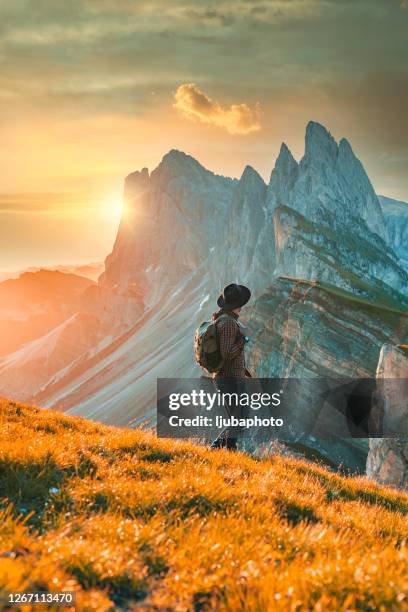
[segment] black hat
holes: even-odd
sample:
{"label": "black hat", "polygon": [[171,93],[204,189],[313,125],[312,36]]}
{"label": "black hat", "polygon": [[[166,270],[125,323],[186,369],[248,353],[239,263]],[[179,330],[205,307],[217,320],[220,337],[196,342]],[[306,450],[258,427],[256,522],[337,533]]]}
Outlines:
{"label": "black hat", "polygon": [[251,292],[246,286],[235,284],[233,283],[225,287],[221,295],[218,297],[217,302],[218,307],[227,310],[232,310],[244,306],[249,300],[251,296]]}

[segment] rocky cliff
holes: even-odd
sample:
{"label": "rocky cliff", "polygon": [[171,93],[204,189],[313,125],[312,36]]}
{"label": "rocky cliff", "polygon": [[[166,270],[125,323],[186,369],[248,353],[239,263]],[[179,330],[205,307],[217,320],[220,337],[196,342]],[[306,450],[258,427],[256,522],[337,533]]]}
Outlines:
{"label": "rocky cliff", "polygon": [[250,348],[250,364],[260,377],[306,377],[313,376],[369,378],[375,376],[379,356],[383,343],[408,340],[408,312],[365,300],[335,286],[319,281],[314,282],[281,276],[255,303],[251,309],[248,323],[252,333]]}
{"label": "rocky cliff", "polygon": [[311,122],[307,128],[305,154],[298,165],[284,146],[272,174],[269,190],[269,207],[274,211],[273,216],[276,251],[276,274],[293,276],[298,278],[319,279],[344,288],[367,299],[377,300],[376,291],[388,294],[396,306],[400,300],[400,294],[406,295],[408,291],[408,276],[392,247],[379,201],[361,163],[355,156],[348,141],[344,139],[338,144],[322,126]]}
{"label": "rocky cliff", "polygon": [[[195,159],[181,152],[173,150],[168,153],[157,168],[149,175],[147,168],[126,177],[124,196],[124,213],[113,250],[106,260],[105,272],[100,279],[101,285],[126,291],[130,288],[143,296],[145,307],[149,308],[174,289],[181,281],[201,267],[211,270],[210,262],[221,256],[225,232],[237,181],[216,175],[202,167]],[[214,271],[217,276],[223,267],[221,263]]]}
{"label": "rocky cliff", "polygon": [[[260,377],[295,378],[323,377],[334,380],[341,378],[373,378],[376,372],[378,357],[384,342],[408,341],[408,315],[405,311],[373,303],[325,282],[298,280],[286,277],[278,279],[256,302],[251,309],[248,324],[252,332],[250,347],[249,369]],[[368,439],[334,438],[329,442],[307,434],[296,438],[297,447],[313,449],[322,460],[339,464],[364,472],[368,447]],[[306,413],[308,424],[320,415],[320,405],[315,398],[306,399],[298,398],[292,418],[299,424]]]}
{"label": "rocky cliff", "polygon": [[390,242],[394,250],[399,257],[404,268],[408,270],[408,203],[395,200],[383,196],[379,196],[379,200],[382,207],[384,217],[389,236]]}
{"label": "rocky cliff", "polygon": [[397,306],[408,293],[408,274],[394,250],[396,243],[390,236],[380,203],[360,161],[356,158],[347,140],[343,139],[338,145],[326,129],[311,121],[306,130],[304,157],[297,164],[287,147],[283,144],[267,186],[254,169],[247,165],[239,181],[215,175],[204,168],[193,158],[178,151],[169,152],[151,175],[146,168],[127,176],[124,195],[125,204],[124,213],[112,253],[106,260],[106,269],[100,280],[101,285],[142,295],[146,307],[150,307],[187,276],[201,270],[212,299],[222,285],[236,279],[247,282],[258,296],[278,276],[323,280],[373,301],[381,294]]}

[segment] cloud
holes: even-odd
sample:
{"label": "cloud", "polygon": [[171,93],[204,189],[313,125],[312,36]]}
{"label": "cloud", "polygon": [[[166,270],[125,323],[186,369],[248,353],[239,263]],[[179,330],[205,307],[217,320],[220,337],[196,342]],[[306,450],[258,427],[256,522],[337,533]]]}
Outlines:
{"label": "cloud", "polygon": [[228,108],[224,108],[210,98],[204,93],[193,83],[187,83],[179,86],[175,94],[175,102],[174,107],[180,111],[184,116],[191,120],[195,120],[222,128],[231,134],[245,135],[261,129],[260,116],[260,108],[258,103],[253,110],[245,103],[237,104],[233,104]]}
{"label": "cloud", "polygon": [[206,22],[217,22],[224,26],[229,26],[233,24],[235,20],[235,16],[230,12],[225,12],[214,9],[209,8],[198,10],[195,8],[188,8],[185,12],[186,15],[193,20],[201,21],[201,23]]}

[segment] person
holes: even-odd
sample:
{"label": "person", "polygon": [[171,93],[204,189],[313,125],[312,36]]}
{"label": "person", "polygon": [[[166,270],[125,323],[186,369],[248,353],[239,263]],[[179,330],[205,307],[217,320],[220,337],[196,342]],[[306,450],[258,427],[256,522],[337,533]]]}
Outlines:
{"label": "person", "polygon": [[[220,393],[239,393],[243,391],[245,377],[250,376],[245,363],[245,346],[248,339],[243,328],[238,321],[242,307],[247,304],[251,296],[251,292],[246,286],[232,283],[226,286],[217,301],[218,311],[212,315],[212,320],[217,321],[217,330],[220,354],[222,361],[222,368],[213,375],[215,384]],[[232,450],[237,450],[237,430],[229,428],[222,431],[210,446],[214,449],[225,448]],[[232,399],[225,407],[229,416],[240,418],[241,411],[239,404]]]}

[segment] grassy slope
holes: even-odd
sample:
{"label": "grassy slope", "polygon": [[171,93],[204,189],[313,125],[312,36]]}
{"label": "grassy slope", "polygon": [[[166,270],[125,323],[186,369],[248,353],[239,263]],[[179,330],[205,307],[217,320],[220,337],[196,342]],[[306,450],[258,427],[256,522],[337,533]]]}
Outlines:
{"label": "grassy slope", "polygon": [[100,611],[138,601],[141,610],[229,609],[272,610],[408,609],[408,550],[405,544],[408,534],[408,495],[376,485],[362,478],[344,478],[306,462],[277,457],[259,462],[245,455],[204,449],[185,442],[164,441],[137,430],[122,430],[3,400],[0,410],[0,545],[0,590],[78,589],[78,610],[94,609]]}

